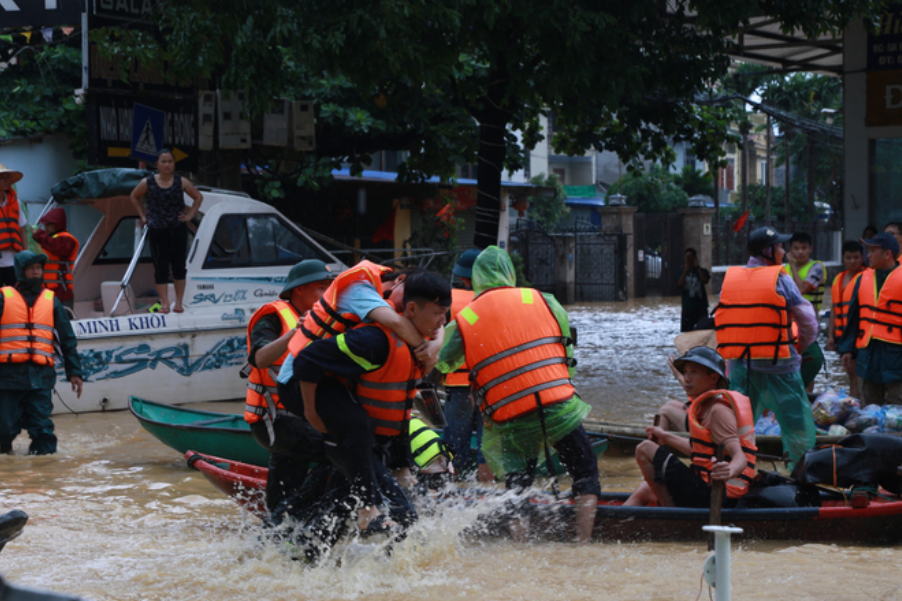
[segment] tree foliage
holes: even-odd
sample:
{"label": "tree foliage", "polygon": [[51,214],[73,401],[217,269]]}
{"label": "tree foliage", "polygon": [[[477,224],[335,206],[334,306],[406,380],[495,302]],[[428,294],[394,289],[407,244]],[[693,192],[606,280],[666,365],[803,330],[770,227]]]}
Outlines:
{"label": "tree foliage", "polygon": [[[854,15],[867,15],[881,3],[871,0],[696,0],[609,2],[590,0],[381,0],[255,0],[187,0],[160,4],[155,18],[170,32],[164,58],[184,74],[204,75],[217,87],[247,90],[257,111],[295,84],[292,78],[300,64],[309,77],[303,82],[346,81],[355,105],[318,110],[324,123],[341,124],[340,132],[362,132],[358,139],[376,137],[382,121],[397,140],[408,134],[403,147],[411,153],[401,177],[430,173],[447,176],[458,162],[479,163],[477,246],[495,242],[502,170],[522,168],[526,152],[540,140],[539,116],[551,112],[557,116],[552,146],[558,153],[581,154],[588,148],[616,151],[623,160],[671,158],[670,140],[688,140],[697,156],[713,161],[722,156],[728,122],[724,107],[697,101],[728,70],[728,39],[754,16],[771,15],[784,32],[797,29],[811,36],[842,29]],[[381,98],[411,110],[409,127],[388,128],[389,121],[368,103]],[[359,147],[352,143],[347,156],[360,156]]]}
{"label": "tree foliage", "polygon": [[0,97],[0,139],[64,132],[73,135],[75,155],[83,155],[85,148],[85,119],[83,106],[76,104],[73,93],[75,89],[81,87],[81,56],[80,45],[77,38],[54,44],[38,43],[39,36],[32,36],[35,45],[30,45],[22,35],[8,33],[0,36],[0,89],[4,90]]}
{"label": "tree foliage", "polygon": [[541,187],[552,188],[556,191],[554,196],[529,196],[529,216],[539,225],[547,231],[555,231],[560,221],[571,211],[566,204],[567,194],[565,188],[558,175],[541,173],[529,179],[531,184]]}
{"label": "tree foliage", "polygon": [[616,194],[622,194],[627,197],[626,204],[630,206],[637,206],[640,213],[670,213],[687,206],[688,194],[675,180],[674,175],[666,168],[657,164],[653,164],[648,171],[633,171],[629,172],[609,189],[607,197]]}

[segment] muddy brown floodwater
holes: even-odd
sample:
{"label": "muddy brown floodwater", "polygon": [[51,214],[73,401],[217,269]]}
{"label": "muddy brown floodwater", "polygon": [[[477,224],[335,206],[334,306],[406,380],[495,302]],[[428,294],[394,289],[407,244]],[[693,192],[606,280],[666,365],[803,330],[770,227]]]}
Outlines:
{"label": "muddy brown floodwater", "polygon": [[[441,518],[424,518],[391,559],[366,558],[351,568],[330,566],[306,568],[258,539],[259,523],[221,495],[179,456],[146,433],[128,412],[56,417],[61,452],[51,457],[24,457],[28,439],[16,440],[15,456],[0,456],[0,511],[22,508],[31,518],[23,534],[0,553],[0,574],[16,585],[70,593],[94,600],[337,600],[342,599],[444,601],[451,599],[532,600],[697,599],[702,565],[708,554],[703,543],[595,543],[585,546],[557,543],[514,544],[506,540],[471,541],[457,536],[473,519],[473,510],[446,511]],[[679,317],[678,302],[667,300],[571,307],[580,331],[578,382],[582,395],[594,406],[593,417],[639,420],[667,397],[681,395],[663,361],[671,349]],[[902,599],[902,547],[831,545],[742,540],[734,538],[733,597],[744,601]],[[630,490],[640,482],[638,469],[630,458],[603,457],[600,463],[605,490]],[[239,402],[198,405],[203,409],[236,413],[242,410]],[[139,391],[152,400],[152,391]]]}

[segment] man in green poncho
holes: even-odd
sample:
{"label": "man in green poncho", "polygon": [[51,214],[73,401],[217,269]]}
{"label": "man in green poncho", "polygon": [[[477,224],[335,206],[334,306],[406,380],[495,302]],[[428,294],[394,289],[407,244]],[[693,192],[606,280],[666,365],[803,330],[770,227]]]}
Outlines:
{"label": "man in green poncho", "polygon": [[550,446],[555,448],[572,478],[577,512],[577,534],[579,542],[587,542],[591,536],[600,488],[597,462],[581,422],[591,408],[576,395],[571,381],[573,362],[568,314],[553,297],[529,288],[517,288],[514,266],[506,252],[491,245],[481,253],[473,265],[472,276],[475,299],[459,312],[455,321],[446,327],[445,342],[439,357],[438,369],[445,373],[453,372],[465,362],[469,367],[474,399],[480,406],[485,426],[482,451],[489,466],[496,475],[504,476],[507,488],[523,491],[533,483],[538,459],[547,457]]}

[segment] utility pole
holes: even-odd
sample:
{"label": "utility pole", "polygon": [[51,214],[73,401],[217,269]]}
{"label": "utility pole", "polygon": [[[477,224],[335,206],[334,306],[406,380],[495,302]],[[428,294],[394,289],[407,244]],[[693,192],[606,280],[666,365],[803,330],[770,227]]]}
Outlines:
{"label": "utility pole", "polygon": [[772,186],[771,175],[772,171],[771,144],[771,137],[772,129],[771,116],[767,114],[766,127],[766,164],[764,176],[766,180],[766,192],[765,215],[765,226],[771,226],[771,194]]}
{"label": "utility pole", "polygon": [[784,178],[785,184],[785,225],[784,230],[789,232],[791,223],[790,200],[790,193],[791,177],[790,173],[791,165],[790,155],[791,145],[791,137],[789,128],[784,125],[784,146],[785,158],[784,162],[785,170]]}

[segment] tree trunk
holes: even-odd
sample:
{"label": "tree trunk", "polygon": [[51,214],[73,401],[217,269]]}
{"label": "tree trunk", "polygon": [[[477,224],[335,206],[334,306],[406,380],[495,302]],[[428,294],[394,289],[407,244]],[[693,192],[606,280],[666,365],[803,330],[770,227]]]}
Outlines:
{"label": "tree trunk", "polygon": [[784,148],[785,156],[784,160],[785,172],[784,176],[785,198],[785,224],[784,228],[787,233],[790,229],[791,219],[791,204],[790,197],[791,175],[791,162],[790,158],[791,144],[791,136],[788,129],[784,131]]}
{"label": "tree trunk", "polygon": [[498,242],[500,211],[508,209],[501,206],[501,181],[506,151],[506,143],[505,136],[511,113],[504,107],[509,79],[506,72],[496,71],[490,75],[481,107],[472,109],[471,113],[479,121],[479,136],[476,210],[474,244],[478,248],[483,249]]}
{"label": "tree trunk", "polygon": [[816,214],[814,209],[815,195],[815,176],[814,147],[813,142],[810,134],[807,134],[807,186],[807,204],[809,216],[813,220]]}
{"label": "tree trunk", "polygon": [[766,172],[765,174],[766,184],[765,226],[771,227],[771,191],[772,187],[771,176],[771,118],[768,114],[766,124]]}

